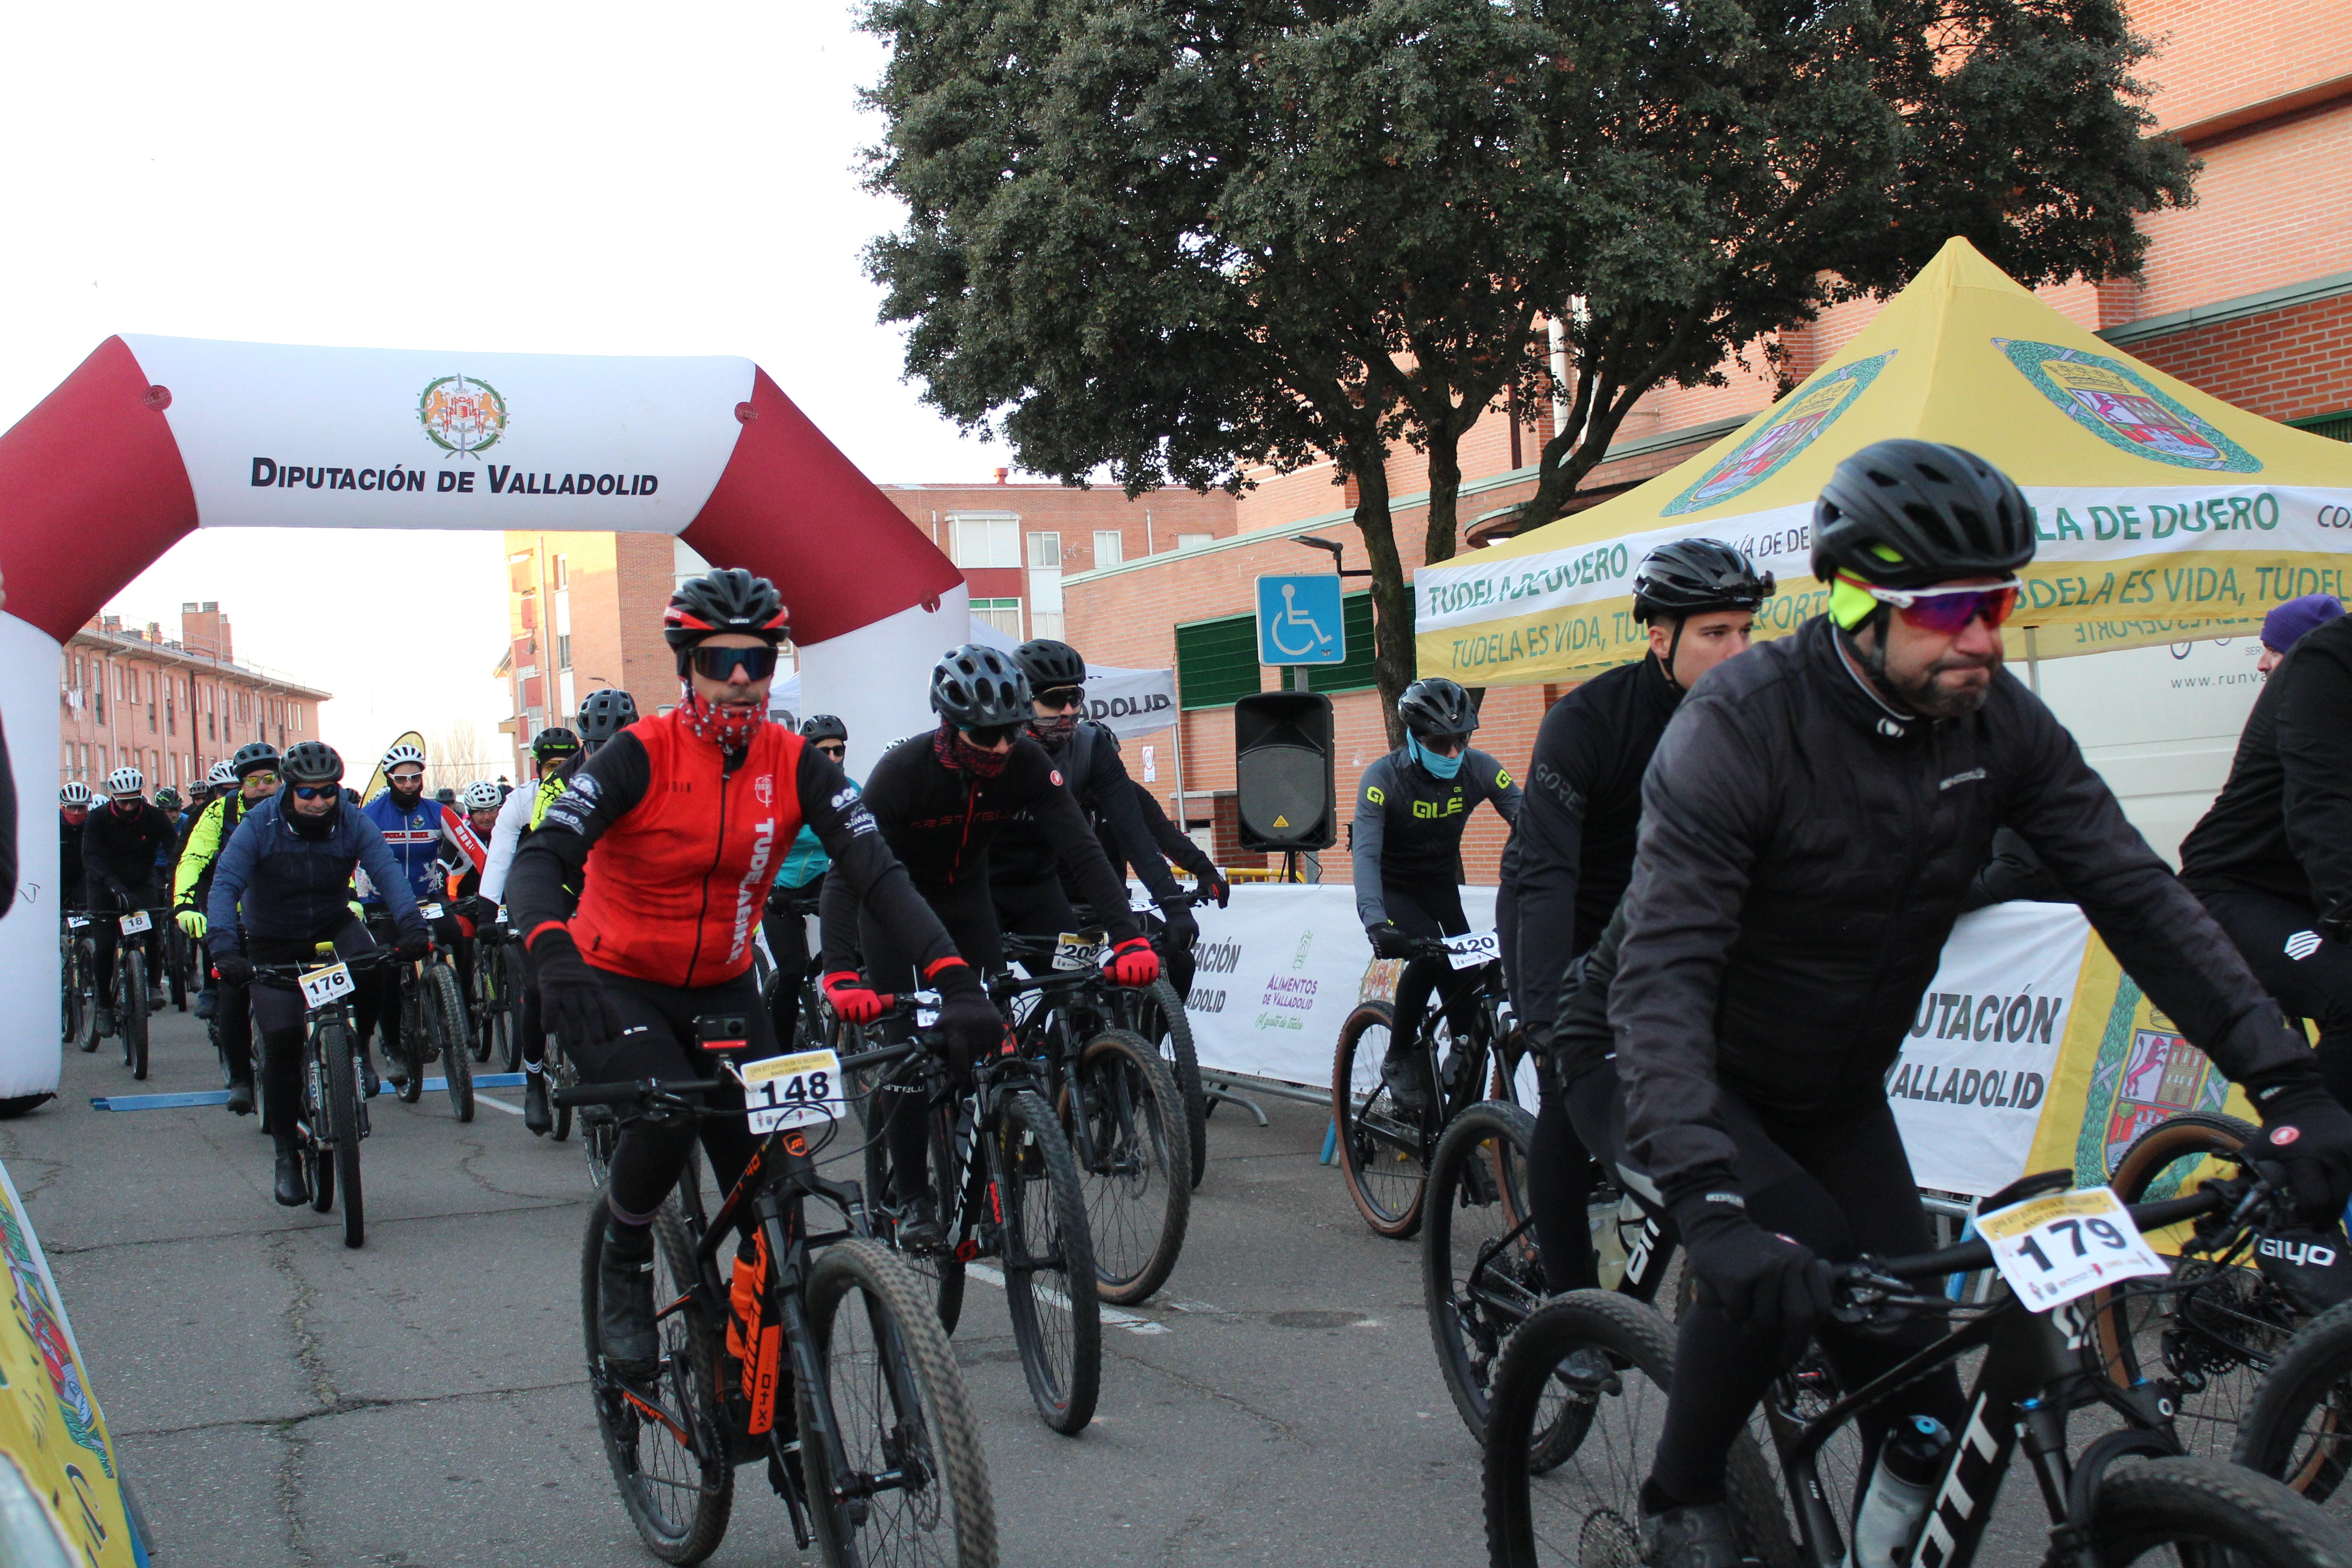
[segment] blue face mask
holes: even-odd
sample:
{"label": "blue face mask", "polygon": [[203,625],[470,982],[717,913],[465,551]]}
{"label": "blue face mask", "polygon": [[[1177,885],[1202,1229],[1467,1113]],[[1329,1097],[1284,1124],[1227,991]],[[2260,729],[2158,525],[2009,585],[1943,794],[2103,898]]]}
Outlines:
{"label": "blue face mask", "polygon": [[1423,746],[1417,736],[1408,731],[1408,743],[1415,761],[1434,777],[1443,780],[1450,780],[1456,776],[1466,755],[1466,748],[1452,756],[1442,756]]}

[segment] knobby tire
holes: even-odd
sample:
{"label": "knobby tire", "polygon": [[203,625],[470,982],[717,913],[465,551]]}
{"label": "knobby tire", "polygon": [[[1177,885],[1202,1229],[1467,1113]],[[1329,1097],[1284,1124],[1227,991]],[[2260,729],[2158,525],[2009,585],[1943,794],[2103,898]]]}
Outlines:
{"label": "knobby tire", "polygon": [[996,1141],[995,1171],[1003,1173],[1003,1269],[1014,1336],[1034,1406],[1049,1428],[1065,1435],[1076,1435],[1090,1422],[1098,1395],[1100,1374],[1100,1302],[1095,1287],[1096,1270],[1076,1162],[1058,1125],[1039,1096],[1025,1089],[1001,1100],[999,1118],[990,1135]]}

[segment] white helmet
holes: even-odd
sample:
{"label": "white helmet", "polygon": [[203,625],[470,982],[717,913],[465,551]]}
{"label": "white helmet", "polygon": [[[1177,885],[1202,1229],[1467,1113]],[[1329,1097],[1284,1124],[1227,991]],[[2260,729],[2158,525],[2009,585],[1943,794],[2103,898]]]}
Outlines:
{"label": "white helmet", "polygon": [[87,806],[92,804],[93,796],[92,792],[87,784],[78,780],[63,784],[59,792],[59,804],[65,806]]}
{"label": "white helmet", "polygon": [[425,754],[418,747],[403,742],[394,745],[383,756],[380,766],[387,775],[396,766],[411,763],[423,767],[426,762]]}
{"label": "white helmet", "polygon": [[477,781],[467,785],[462,795],[463,807],[468,812],[496,809],[503,803],[497,784],[485,781]]}
{"label": "white helmet", "polygon": [[109,795],[114,798],[143,794],[144,784],[142,772],[135,767],[124,766],[116,769],[108,775],[106,785]]}
{"label": "white helmet", "polygon": [[215,763],[206,774],[205,783],[208,786],[217,787],[237,784],[237,777],[229,761],[225,759]]}

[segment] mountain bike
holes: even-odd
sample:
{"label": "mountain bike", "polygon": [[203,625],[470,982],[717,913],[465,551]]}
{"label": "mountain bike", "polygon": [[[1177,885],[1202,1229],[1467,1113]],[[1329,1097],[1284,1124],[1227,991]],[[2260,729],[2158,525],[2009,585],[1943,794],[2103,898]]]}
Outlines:
{"label": "mountain bike", "polygon": [[[428,956],[404,966],[401,981],[400,1047],[408,1073],[396,1090],[403,1102],[415,1104],[422,1096],[426,1064],[437,1058],[444,1067],[445,1086],[458,1121],[471,1122],[476,1109],[467,1041],[467,1016],[460,984],[446,952],[436,937]],[[419,910],[429,929],[444,916],[442,904],[420,904]],[[379,938],[380,942],[392,935],[387,925]]]}
{"label": "mountain bike", "polygon": [[355,1248],[364,1244],[364,1211],[360,1144],[372,1131],[366,1104],[361,1091],[365,1068],[353,1017],[356,973],[398,961],[389,950],[380,948],[346,959],[338,959],[331,943],[320,943],[317,964],[255,965],[255,984],[268,979],[298,985],[306,1002],[299,1105],[294,1110],[296,1136],[316,1213],[331,1212],[341,1185],[345,1246]]}
{"label": "mountain bike", "polygon": [[1145,1300],[1166,1282],[1179,1257],[1190,1219],[1190,1147],[1181,1097],[1170,1066],[1146,1038],[1117,1026],[1121,992],[1101,969],[1109,946],[1106,934],[1097,930],[1046,938],[1005,933],[1004,956],[1039,973],[1032,978],[999,977],[992,981],[992,995],[1012,1018],[1014,1048],[1040,1063],[1047,1100],[1059,1115],[1081,1178],[1100,1297],[1123,1306]]}
{"label": "mountain bike", "polygon": [[[593,1205],[582,1258],[583,1318],[592,1395],[608,1461],[630,1518],[648,1550],[668,1563],[696,1563],[719,1547],[730,1518],[736,1467],[764,1458],[769,1482],[785,1502],[799,1549],[814,1544],[827,1565],[923,1562],[986,1568],[997,1562],[992,1504],[980,1438],[957,1366],[926,1294],[898,1256],[871,1238],[860,1188],[822,1177],[814,1159],[838,1122],[842,1072],[894,1058],[889,1050],[844,1061],[826,1051],[771,1059],[735,1068],[751,1103],[748,1110],[712,1110],[695,1100],[728,1080],[581,1086],[556,1091],[570,1105],[681,1116],[752,1115],[754,1129],[781,1108],[741,1179],[707,1218],[698,1181],[682,1181],[653,1221],[660,1360],[650,1382],[632,1384],[606,1365],[598,1340],[604,1205]],[[811,1199],[838,1211],[839,1225],[812,1227]],[[735,1233],[742,1237],[723,1274],[719,1251]]]}
{"label": "mountain bike", "polygon": [[477,947],[469,1006],[473,1022],[472,1059],[481,1063],[496,1056],[506,1071],[520,1070],[520,1016],[523,974],[519,942],[502,908],[489,922],[478,925],[475,941]]}
{"label": "mountain bike", "polygon": [[[1948,1317],[1951,1330],[1861,1389],[1832,1391],[1825,1403],[1791,1375],[1778,1379],[1762,1410],[1798,1525],[1794,1540],[1759,1445],[1744,1432],[1732,1452],[1727,1498],[1747,1556],[1769,1563],[1832,1568],[1847,1557],[1840,1521],[1858,1500],[1822,1480],[1818,1462],[1823,1448],[1866,1412],[1907,1415],[1906,1391],[1938,1369],[1981,1352],[1963,1424],[1931,1458],[1895,1561],[1961,1568],[1975,1561],[2010,1462],[2022,1447],[2050,1517],[2050,1568],[2120,1568],[2170,1546],[2180,1562],[2275,1565],[2352,1564],[2352,1536],[2277,1481],[2210,1458],[2182,1456],[2169,1403],[2158,1384],[2117,1385],[2107,1373],[2091,1325],[2102,1305],[2081,1297],[2036,1311],[2006,1289],[1981,1302],[1958,1301],[1942,1293],[1946,1277],[1991,1265],[1993,1249],[1981,1239],[1890,1263],[1868,1258],[1832,1268],[1832,1317],[1854,1332],[1882,1331],[1923,1317]],[[1514,1335],[1496,1373],[1483,1479],[1490,1563],[1507,1568],[1540,1563],[1639,1560],[1639,1489],[1658,1436],[1674,1365],[1673,1331],[1659,1313],[1617,1294],[1580,1290],[1544,1305]],[[1548,1476],[1532,1473],[1529,1439],[1567,1357],[1581,1351],[1603,1363],[1570,1390],[1568,1412],[1549,1418],[1578,1428],[1577,1445]],[[2267,1194],[2257,1187],[2242,1196],[2214,1187],[2183,1200],[2130,1206],[2130,1220],[2145,1231],[2206,1215],[2219,1230],[2240,1228]],[[2073,1178],[2063,1172],[2031,1178],[1988,1200],[1979,1215],[2065,1189]],[[2068,1412],[2099,1405],[2121,1426],[2079,1444],[2068,1436]],[[2092,1233],[2106,1224],[2118,1247],[2139,1239],[2104,1221],[2074,1224],[2076,1246],[2107,1246]],[[2167,1278],[2130,1280],[2114,1289],[2174,1290]]]}
{"label": "mountain bike", "polygon": [[1386,999],[1361,1003],[1344,1021],[1335,1051],[1331,1090],[1337,1152],[1349,1192],[1365,1221],[1377,1234],[1392,1238],[1410,1238],[1421,1226],[1428,1173],[1446,1125],[1470,1105],[1488,1097],[1507,1099],[1519,1053],[1502,1012],[1507,1001],[1491,932],[1416,942],[1412,958],[1445,960],[1455,968],[1483,969],[1472,1026],[1465,1039],[1455,1039],[1438,996],[1433,994],[1412,1047],[1423,1056],[1423,1081],[1438,1089],[1426,1107],[1415,1111],[1398,1106],[1381,1072],[1395,1022],[1395,1005]]}
{"label": "mountain bike", "polygon": [[[1047,1108],[1041,1064],[1031,1056],[1007,1050],[975,1065],[970,1082],[956,1081],[940,1047],[929,1047],[865,1079],[866,1187],[873,1194],[877,1234],[898,1249],[923,1280],[941,1327],[951,1335],[960,1319],[968,1266],[992,1258],[1000,1268],[1015,1342],[1033,1403],[1049,1428],[1074,1436],[1090,1422],[1100,1389],[1100,1306],[1087,1213],[1076,1162],[1058,1120]],[[894,1176],[883,1125],[898,1096],[919,1095],[928,1112],[928,1185],[945,1236],[938,1247],[915,1248],[897,1235],[906,1207],[889,1201]],[[887,999],[890,1010],[926,1027],[938,1003],[928,994]]]}
{"label": "mountain bike", "polygon": [[[1206,1171],[1208,1102],[1183,998],[1165,973],[1169,956],[1165,922],[1156,901],[1146,905],[1130,910],[1161,958],[1164,973],[1148,988],[1118,988],[1110,998],[1110,1011],[1116,1025],[1145,1039],[1170,1066],[1182,1097],[1188,1137],[1192,1188],[1197,1189]],[[1187,895],[1188,902],[1195,908],[1215,902],[1214,893],[1196,890]],[[1081,907],[1080,921],[1089,921]]]}
{"label": "mountain bike", "polygon": [[100,1038],[95,948],[89,931],[96,917],[86,911],[66,911],[61,928],[61,1025],[64,1041],[87,1053],[94,1051]]}
{"label": "mountain bike", "polygon": [[161,908],[141,908],[113,917],[121,933],[117,940],[113,998],[117,1034],[122,1045],[123,1061],[135,1080],[145,1080],[149,1070],[150,984],[148,972],[150,942],[135,940],[152,932],[169,911]]}
{"label": "mountain bike", "polygon": [[[1526,1180],[1535,1118],[1517,1104],[1492,1099],[1471,1106],[1449,1122],[1430,1167],[1422,1242],[1424,1310],[1440,1368],[1457,1411],[1475,1437],[1485,1438],[1492,1372],[1508,1337],[1548,1297]],[[1588,1211],[1604,1287],[1646,1303],[1655,1300],[1675,1257],[1676,1241],[1659,1221],[1612,1184],[1598,1185]]]}

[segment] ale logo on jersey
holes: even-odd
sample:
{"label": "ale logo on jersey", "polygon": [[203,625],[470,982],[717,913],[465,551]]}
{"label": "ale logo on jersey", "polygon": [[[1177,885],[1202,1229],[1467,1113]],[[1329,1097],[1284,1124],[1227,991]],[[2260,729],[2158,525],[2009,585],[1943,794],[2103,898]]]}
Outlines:
{"label": "ale logo on jersey", "polygon": [[495,445],[504,434],[508,420],[507,402],[494,387],[478,378],[458,374],[439,378],[428,384],[419,397],[418,419],[429,439],[448,453],[475,456]]}

